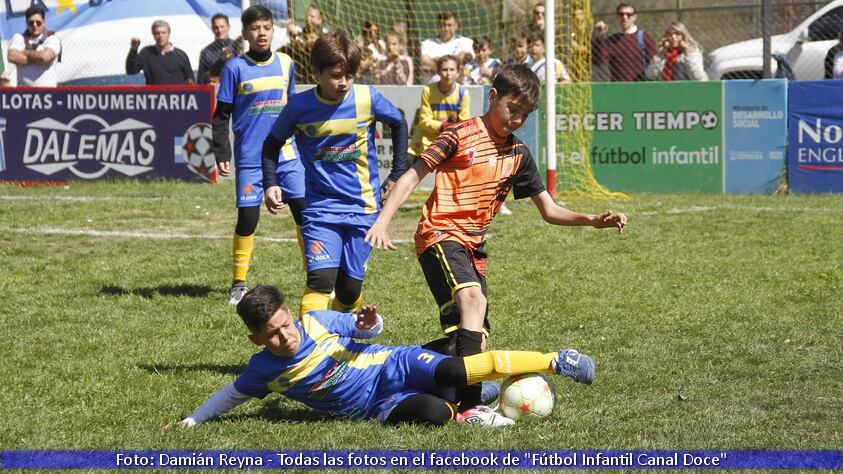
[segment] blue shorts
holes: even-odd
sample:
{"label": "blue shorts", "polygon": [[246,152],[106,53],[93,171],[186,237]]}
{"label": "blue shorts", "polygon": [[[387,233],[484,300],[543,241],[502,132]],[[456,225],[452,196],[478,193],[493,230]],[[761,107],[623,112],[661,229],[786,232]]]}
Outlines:
{"label": "blue shorts", "polygon": [[435,382],[435,370],[439,363],[449,357],[417,346],[400,346],[390,354],[381,370],[369,414],[382,423],[386,421],[394,408],[404,400],[411,396],[422,393],[443,397],[446,391],[440,389]]}
{"label": "blue shorts", "polygon": [[[260,167],[236,167],[235,172],[236,194],[236,207],[247,207],[260,206],[264,199],[264,189],[262,183],[262,171]],[[276,170],[280,187],[282,191],[282,200],[286,202],[290,199],[303,198],[305,193],[304,176],[304,170],[300,160],[280,161]]]}
{"label": "blue shorts", "polygon": [[377,218],[377,214],[370,215],[350,214],[336,214],[330,215],[323,213],[309,212],[306,208],[302,213],[304,222],[301,229],[305,253],[306,266],[308,272],[325,268],[338,268],[351,277],[360,280],[364,279],[367,265],[373,248],[368,244],[364,242],[365,235]]}

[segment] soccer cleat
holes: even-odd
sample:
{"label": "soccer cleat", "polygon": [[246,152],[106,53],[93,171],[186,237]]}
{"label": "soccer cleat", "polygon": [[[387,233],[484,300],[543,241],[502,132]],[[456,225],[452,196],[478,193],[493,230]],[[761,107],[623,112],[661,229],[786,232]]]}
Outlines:
{"label": "soccer cleat", "polygon": [[553,361],[553,368],[557,374],[569,377],[575,381],[580,383],[591,384],[595,377],[595,364],[592,358],[573,349],[560,350]]}
{"label": "soccer cleat", "polygon": [[459,423],[474,424],[492,427],[500,427],[514,424],[515,421],[505,416],[486,406],[478,405],[478,406],[456,414],[456,421]]}
{"label": "soccer cleat", "polygon": [[495,381],[485,381],[481,383],[481,390],[480,401],[481,405],[485,405],[494,408],[496,407],[501,387],[500,383]]}
{"label": "soccer cleat", "polygon": [[499,214],[504,215],[512,215],[512,211],[507,207],[505,203],[504,203],[499,210]]}
{"label": "soccer cleat", "polygon": [[231,287],[229,294],[229,305],[237,305],[243,297],[248,291],[247,287],[244,285],[235,285]]}

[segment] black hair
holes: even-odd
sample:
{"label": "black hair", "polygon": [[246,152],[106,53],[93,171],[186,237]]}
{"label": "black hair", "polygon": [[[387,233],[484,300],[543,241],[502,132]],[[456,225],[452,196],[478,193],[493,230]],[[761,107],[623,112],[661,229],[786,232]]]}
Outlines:
{"label": "black hair", "polygon": [[41,14],[42,19],[46,19],[46,13],[45,9],[41,6],[37,4],[34,4],[25,10],[25,19],[28,20],[32,16],[36,14]]}
{"label": "black hair", "polygon": [[529,106],[531,110],[535,110],[538,105],[541,98],[541,87],[539,79],[529,66],[522,64],[516,64],[503,67],[498,72],[493,79],[492,86],[497,92],[497,96],[501,98],[508,95],[524,103]]}
{"label": "black hair", "polygon": [[356,76],[358,71],[361,57],[360,49],[347,33],[341,29],[337,29],[329,32],[321,36],[314,44],[312,48],[309,63],[314,70],[319,73],[325,70],[341,64],[345,65],[346,73],[350,76]]}
{"label": "black hair", "polygon": [[223,19],[228,24],[230,24],[229,17],[226,15],[222,13],[218,13],[214,15],[213,15],[211,19],[212,26],[214,22],[219,19]]}
{"label": "black hair", "polygon": [[241,21],[243,30],[253,23],[260,20],[273,20],[272,12],[267,8],[261,5],[253,5],[244,10],[241,16]]}
{"label": "black hair", "polygon": [[246,293],[236,307],[236,311],[250,331],[254,334],[259,333],[279,308],[284,307],[284,296],[276,287],[268,285],[259,285]]}

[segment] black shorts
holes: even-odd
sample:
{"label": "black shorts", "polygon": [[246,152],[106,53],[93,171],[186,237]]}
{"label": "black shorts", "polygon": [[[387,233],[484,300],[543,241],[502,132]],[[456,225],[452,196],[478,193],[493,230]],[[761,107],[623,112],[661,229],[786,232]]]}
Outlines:
{"label": "black shorts", "polygon": [[484,321],[484,331],[488,337],[491,330],[488,315],[488,299],[485,272],[485,265],[488,258],[483,246],[473,251],[455,241],[445,240],[428,247],[418,258],[428,285],[440,311],[440,322],[443,332],[447,335],[458,329],[460,322],[460,313],[455,301],[454,295],[461,289],[473,286],[480,287],[483,294],[487,299],[486,315]]}

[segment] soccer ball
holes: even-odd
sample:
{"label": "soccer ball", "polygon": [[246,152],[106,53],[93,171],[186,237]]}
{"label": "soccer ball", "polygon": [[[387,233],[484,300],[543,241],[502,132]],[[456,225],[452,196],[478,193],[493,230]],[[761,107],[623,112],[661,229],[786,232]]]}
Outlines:
{"label": "soccer ball", "polygon": [[212,129],[210,125],[206,123],[197,123],[190,127],[185,133],[183,137],[182,152],[184,160],[190,170],[198,174],[208,178],[216,168],[216,160],[213,151],[213,140]]}
{"label": "soccer ball", "polygon": [[554,405],[554,396],[551,388],[545,378],[537,373],[510,376],[502,383],[499,403],[502,413],[513,420],[536,420],[548,417],[552,412]]}
{"label": "soccer ball", "polygon": [[716,113],[710,110],[709,110],[701,114],[700,121],[704,129],[709,130],[713,129],[717,126],[718,122],[718,118]]}

